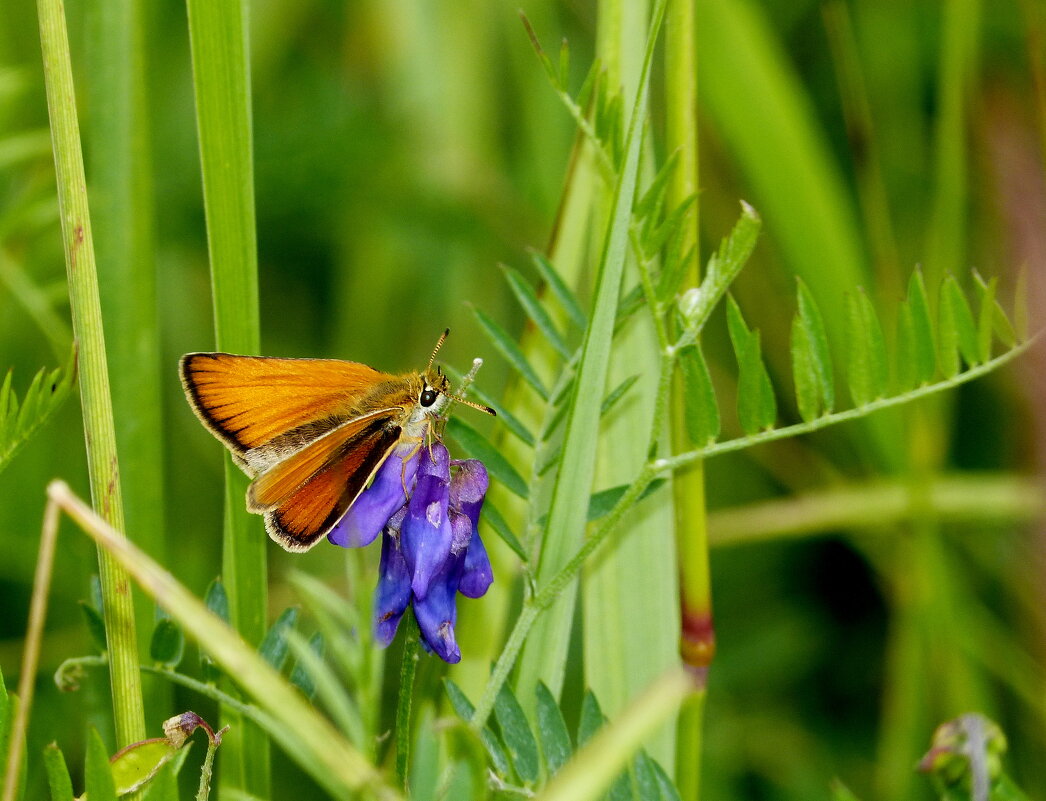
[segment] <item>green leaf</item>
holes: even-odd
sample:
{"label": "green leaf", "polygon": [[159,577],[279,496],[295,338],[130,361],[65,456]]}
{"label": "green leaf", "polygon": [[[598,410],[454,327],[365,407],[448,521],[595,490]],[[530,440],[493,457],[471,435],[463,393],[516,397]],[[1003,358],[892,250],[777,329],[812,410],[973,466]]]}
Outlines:
{"label": "green leaf", "polygon": [[[484,726],[480,733],[481,740],[489,755],[495,771],[501,776],[506,777],[510,775],[510,767],[508,758],[488,726]],[[450,678],[444,678],[444,685],[449,699],[459,718],[465,722],[470,722],[475,708],[459,687]]]}
{"label": "green leaf", "polygon": [[739,366],[738,393],[738,416],[743,430],[749,435],[773,426],[776,416],[776,402],[772,386],[761,356],[759,331],[750,331],[745,324],[738,305],[732,296],[728,296],[727,316],[729,332]]}
{"label": "green leaf", "polygon": [[533,288],[523,277],[519,272],[509,267],[502,265],[502,270],[513,293],[527,315],[553,348],[565,359],[569,359],[572,354],[555,326],[548,312],[538,298]]}
{"label": "green leaf", "polygon": [[605,397],[601,405],[600,415],[604,416],[608,414],[640,377],[637,373],[624,379],[609,393]]}
{"label": "green leaf", "polygon": [[8,372],[0,388],[0,470],[7,466],[16,454],[49,419],[67,398],[73,385],[76,372],[76,351],[74,346],[66,366],[49,371],[42,369],[35,374],[20,403],[12,385],[12,372]]}
{"label": "green leaf", "polygon": [[720,433],[720,417],[715,392],[707,365],[699,345],[692,345],[681,350],[679,354],[679,366],[684,388],[684,420],[688,436],[694,445],[703,446],[715,441]]}
{"label": "green leaf", "polygon": [[294,629],[300,610],[296,607],[290,607],[284,610],[267,632],[259,648],[260,655],[272,666],[278,671],[281,671],[286,661],[288,651],[287,640],[287,632]]}
{"label": "green leaf", "polygon": [[13,709],[10,697],[7,692],[1,671],[0,674],[0,765],[7,766],[7,758],[10,741],[11,730],[13,723]]}
{"label": "green leaf", "polygon": [[165,669],[172,670],[180,663],[184,655],[185,641],[184,635],[180,628],[166,615],[157,620],[152,635],[150,643],[150,657],[152,661]]}
{"label": "green leaf", "polygon": [[548,287],[570,319],[579,329],[584,329],[587,323],[586,316],[573,292],[564,282],[556,269],[546,257],[536,251],[532,251],[531,255],[533,263]]}
{"label": "green leaf", "polygon": [[797,301],[798,305],[797,318],[805,332],[811,364],[816,381],[816,390],[824,412],[832,411],[835,404],[834,379],[829,348],[823,319],[812,294],[802,279],[797,278]]}
{"label": "green leaf", "polygon": [[657,777],[653,767],[654,760],[644,750],[640,750],[633,759],[632,772],[639,801],[660,801],[661,796]]}
{"label": "green leaf", "polygon": [[451,418],[447,425],[448,433],[469,456],[483,462],[490,475],[519,497],[526,499],[529,493],[527,483],[511,464],[485,437],[466,423],[457,418]]}
{"label": "green leaf", "polygon": [[501,732],[502,738],[517,774],[524,783],[531,784],[537,781],[539,770],[539,762],[537,742],[530,728],[523,710],[508,684],[504,683],[501,688],[496,699],[494,711]]}
{"label": "green leaf", "polygon": [[809,422],[822,415],[824,411],[814,357],[812,353],[813,346],[810,340],[808,331],[797,315],[793,318],[791,336],[791,351],[793,366],[793,375],[798,409],[803,420]]}
{"label": "green leaf", "polygon": [[[215,578],[208,586],[204,597],[206,608],[225,621],[229,622],[229,600],[223,583],[220,578]],[[209,683],[216,683],[223,673],[205,649],[201,648],[199,652],[202,673],[205,681]]]}
{"label": "green leaf", "polygon": [[885,395],[887,389],[888,373],[886,349],[883,333],[873,304],[863,289],[858,288],[857,292],[847,296],[848,316],[848,358],[847,371],[851,397],[855,406],[859,407]]}
{"label": "green leaf", "polygon": [[85,783],[86,793],[90,801],[116,801],[116,787],[113,774],[110,766],[108,754],[97,730],[92,727],[89,731],[85,759]]}
{"label": "green leaf", "polygon": [[991,357],[992,334],[998,337],[1006,348],[1013,348],[1017,342],[1015,331],[997,297],[998,279],[993,277],[990,282],[986,282],[975,269],[973,274],[979,294],[980,304],[978,319],[982,360],[987,362]]}
{"label": "green leaf", "polygon": [[842,781],[837,778],[833,778],[830,782],[829,786],[831,801],[859,801],[859,799]]}
{"label": "green leaf", "polygon": [[568,87],[569,81],[569,44],[565,37],[561,43],[559,57],[557,80],[559,87],[564,90]]}
{"label": "green leaf", "polygon": [[640,200],[635,203],[633,214],[636,219],[642,220],[656,216],[662,205],[668,183],[674,174],[679,160],[679,152],[675,151],[662,165]]}
{"label": "green leaf", "polygon": [[936,361],[933,328],[925,286],[921,271],[917,269],[913,273],[909,282],[907,302],[911,321],[913,340],[912,345],[915,362],[917,385],[931,382],[936,372]]}
{"label": "green leaf", "polygon": [[51,801],[72,801],[73,797],[72,785],[67,766],[61,750],[55,743],[49,743],[44,750],[44,765],[50,791]]}
{"label": "green leaf", "polygon": [[220,578],[216,578],[209,583],[204,598],[205,604],[208,609],[224,621],[228,622],[230,618],[228,597],[223,583]]}
{"label": "green leaf", "polygon": [[186,743],[176,754],[173,758],[146,787],[143,797],[143,801],[179,801],[178,785],[177,778],[191,750],[192,743]]}
{"label": "green leaf", "polygon": [[[945,278],[941,288],[940,310],[941,318],[949,318],[951,328],[955,331],[956,341],[952,343],[952,354],[956,354],[955,345],[968,367],[980,363],[980,353],[978,332],[968,303],[962,290],[953,276],[949,275]],[[942,352],[942,367],[945,361],[945,356]],[[945,373],[949,378],[956,373]],[[944,345],[942,332],[942,350]],[[941,329],[945,328],[942,322]]]}
{"label": "green leaf", "polygon": [[753,207],[742,201],[742,214],[730,233],[721,243],[718,251],[709,258],[705,272],[705,277],[699,288],[689,290],[680,298],[679,309],[691,339],[695,339],[710,315],[747,261],[755,247],[761,227],[761,219]]}
{"label": "green leaf", "polygon": [[[315,697],[316,691],[315,682],[311,674],[304,665],[302,660],[298,658],[290,675],[290,682],[298,687],[305,696],[311,700]],[[321,632],[315,632],[308,642],[308,648],[318,659],[322,660],[325,653],[325,639]]]}
{"label": "green leaf", "polygon": [[434,725],[434,714],[432,701],[424,701],[416,713],[415,736],[411,751],[411,764],[408,776],[410,801],[437,801],[439,797],[440,781],[440,738],[436,736]]}
{"label": "green leaf", "polygon": [[1014,326],[1018,340],[1022,342],[1027,341],[1030,335],[1028,273],[1026,266],[1022,266],[1018,273],[1014,296],[1014,310],[1013,314]]}
{"label": "green leaf", "polygon": [[662,766],[655,760],[651,760],[653,769],[657,779],[661,801],[681,801],[680,796],[673,782],[665,772]]}
{"label": "green leaf", "polygon": [[156,738],[136,743],[120,751],[109,764],[117,796],[122,796],[141,789],[149,783],[159,772],[180,751],[165,738]]}
{"label": "green leaf", "polygon": [[[588,521],[591,522],[599,519],[609,513],[628,489],[628,485],[619,485],[591,494],[588,513]],[[666,479],[654,479],[647,487],[637,500],[638,503],[658,490],[666,483]]]}
{"label": "green leaf", "polygon": [[101,612],[94,606],[82,600],[78,602],[92,641],[96,648],[102,653],[107,652],[107,640],[104,619]]}
{"label": "green leaf", "polygon": [[505,542],[522,561],[526,562],[529,558],[523,547],[498,509],[487,499],[482,507],[481,516],[494,530],[497,535]]}
{"label": "green leaf", "polygon": [[916,387],[918,383],[919,358],[916,353],[916,344],[913,320],[910,305],[905,301],[900,304],[897,322],[898,329],[897,336],[897,374],[898,392],[904,392]]}
{"label": "green leaf", "polygon": [[573,750],[568,731],[561,711],[553,696],[544,683],[539,681],[536,687],[537,702],[536,707],[536,715],[537,729],[548,775],[554,775],[569,759]]}
{"label": "green leaf", "polygon": [[497,323],[476,306],[472,310],[477,320],[495,348],[533,389],[544,400],[548,401],[548,392],[543,383],[513,338]]}
{"label": "green leaf", "polygon": [[[518,438],[530,447],[534,446],[535,440],[533,435],[526,426],[514,415],[475,384],[469,387],[468,392],[475,400],[494,409],[497,415],[498,422],[503,425]],[[460,385],[463,377],[461,373],[448,365],[444,365],[442,369],[452,380],[455,385]]]}
{"label": "green leaf", "polygon": [[587,690],[583,698],[581,708],[576,739],[578,750],[605,724],[605,719],[597,700],[591,690]]}

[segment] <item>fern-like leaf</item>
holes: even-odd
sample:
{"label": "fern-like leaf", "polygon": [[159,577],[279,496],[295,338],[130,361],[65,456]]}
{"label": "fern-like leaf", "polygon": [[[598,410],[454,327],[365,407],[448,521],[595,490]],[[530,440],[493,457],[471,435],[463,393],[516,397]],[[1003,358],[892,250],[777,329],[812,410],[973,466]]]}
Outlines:
{"label": "fern-like leaf", "polygon": [[0,470],[7,466],[15,455],[60,406],[68,396],[73,385],[76,371],[75,348],[66,366],[49,371],[42,369],[36,374],[20,402],[12,386],[12,372],[8,373],[0,389]]}

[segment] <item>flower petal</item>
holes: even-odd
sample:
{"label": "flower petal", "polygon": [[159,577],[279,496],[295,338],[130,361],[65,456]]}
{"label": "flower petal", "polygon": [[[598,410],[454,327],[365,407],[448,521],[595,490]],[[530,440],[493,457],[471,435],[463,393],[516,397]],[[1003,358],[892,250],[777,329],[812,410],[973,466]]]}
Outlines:
{"label": "flower petal", "polygon": [[373,481],[360,495],[327,535],[329,542],[344,547],[361,547],[370,544],[382,530],[390,518],[406,501],[404,489],[412,487],[419,465],[419,451],[410,443],[401,446],[388,456],[375,475]]}
{"label": "flower petal", "polygon": [[475,527],[464,559],[463,570],[458,590],[464,595],[471,598],[478,598],[486,593],[493,581],[492,567],[485,547]]}
{"label": "flower petal", "polygon": [[425,598],[434,577],[443,566],[451,550],[453,532],[449,517],[449,455],[445,447],[437,442],[432,446],[430,459],[423,448],[418,471],[417,482],[408,504],[408,511],[402,525],[402,547],[404,556],[412,575],[412,589],[417,598]]}
{"label": "flower petal", "polygon": [[383,533],[378,585],[375,590],[374,611],[374,630],[376,640],[383,645],[388,645],[394,637],[400,620],[410,601],[411,596],[410,575],[400,547],[399,537],[394,536],[387,530]]}
{"label": "flower petal", "polygon": [[459,556],[453,556],[445,560],[444,564],[432,580],[425,598],[415,598],[413,606],[424,643],[442,659],[449,663],[456,663],[460,661],[461,656],[459,647],[456,642],[454,627],[456,620],[456,595],[463,559]]}

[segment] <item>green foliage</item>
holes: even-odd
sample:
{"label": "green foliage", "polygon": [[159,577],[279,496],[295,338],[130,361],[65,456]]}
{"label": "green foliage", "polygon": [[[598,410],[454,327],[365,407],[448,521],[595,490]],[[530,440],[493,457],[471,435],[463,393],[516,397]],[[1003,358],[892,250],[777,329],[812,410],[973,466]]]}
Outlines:
{"label": "green foliage", "polygon": [[66,400],[72,387],[76,373],[76,353],[74,349],[66,366],[49,371],[42,369],[35,375],[20,402],[12,384],[12,372],[8,371],[0,388],[0,471],[7,467],[15,455]]}

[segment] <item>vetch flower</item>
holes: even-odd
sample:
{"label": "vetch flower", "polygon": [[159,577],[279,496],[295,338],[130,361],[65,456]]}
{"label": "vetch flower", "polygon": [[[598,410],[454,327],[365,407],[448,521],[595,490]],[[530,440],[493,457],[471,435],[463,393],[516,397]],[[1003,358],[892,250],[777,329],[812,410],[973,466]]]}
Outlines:
{"label": "vetch flower", "polygon": [[382,530],[393,514],[404,505],[408,491],[413,485],[418,471],[420,450],[413,443],[404,443],[390,454],[377,472],[372,482],[360,495],[341,519],[327,535],[329,542],[344,547],[361,547],[370,544]]}
{"label": "vetch flower", "polygon": [[429,447],[403,447],[388,458],[367,488],[329,535],[330,542],[347,548],[366,545],[382,532],[382,550],[375,599],[375,638],[385,646],[392,641],[406,608],[412,604],[425,647],[451,664],[460,661],[460,651],[455,638],[457,592],[473,598],[483,596],[493,580],[490,562],[478,532],[478,518],[489,482],[486,470],[479,460],[453,461],[443,443],[436,441]]}

